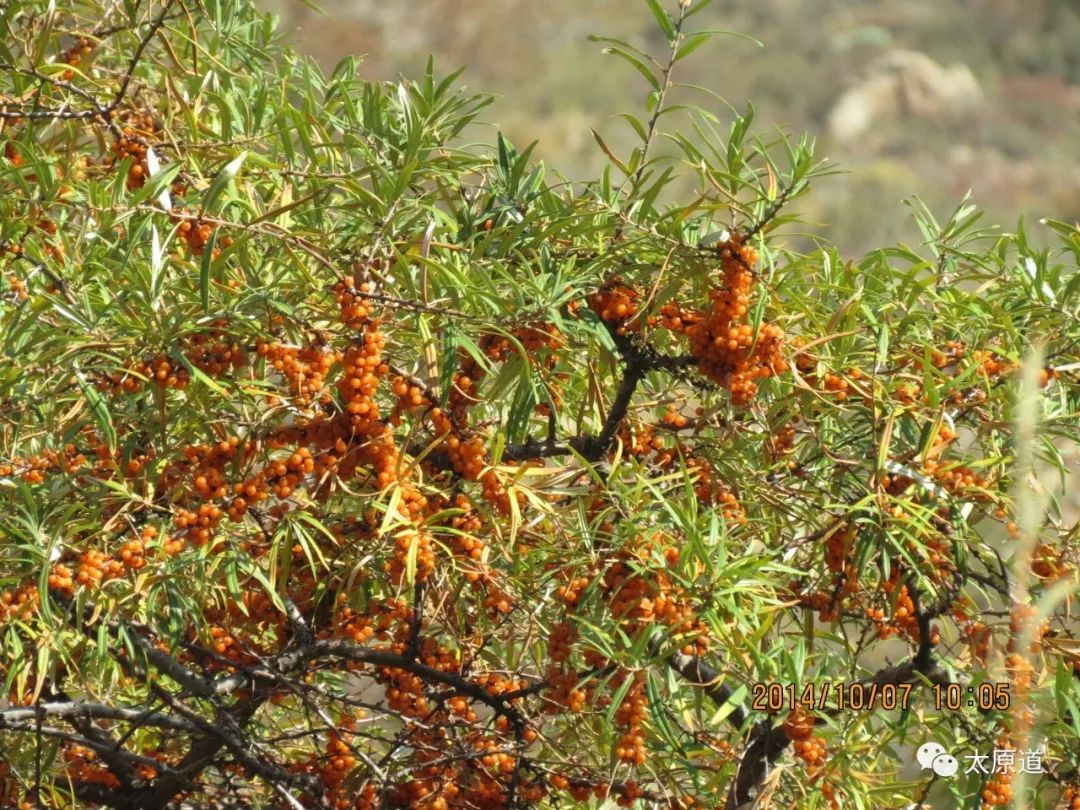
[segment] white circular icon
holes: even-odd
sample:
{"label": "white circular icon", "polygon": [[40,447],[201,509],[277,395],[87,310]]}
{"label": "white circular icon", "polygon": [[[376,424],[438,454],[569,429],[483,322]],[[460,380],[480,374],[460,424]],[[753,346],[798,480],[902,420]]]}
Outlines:
{"label": "white circular icon", "polygon": [[933,765],[934,759],[940,755],[945,754],[945,749],[940,743],[932,741],[925,743],[919,747],[916,753],[916,759],[923,770],[932,769]]}
{"label": "white circular icon", "polygon": [[947,778],[954,776],[958,771],[959,764],[956,758],[947,753],[941,753],[933,759],[931,764],[934,772],[938,777]]}

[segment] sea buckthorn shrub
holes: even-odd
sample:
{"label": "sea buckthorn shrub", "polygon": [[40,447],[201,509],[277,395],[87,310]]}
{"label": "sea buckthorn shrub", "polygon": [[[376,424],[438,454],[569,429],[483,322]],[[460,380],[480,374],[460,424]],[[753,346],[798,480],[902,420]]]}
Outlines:
{"label": "sea buckthorn shrub", "polygon": [[[611,168],[594,181],[567,182],[497,134],[490,146],[465,146],[464,133],[487,104],[429,66],[416,80],[373,82],[353,59],[326,73],[282,45],[271,21],[241,0],[11,0],[0,11],[5,49],[0,81],[0,477],[0,803],[5,807],[439,809],[581,807],[905,807],[911,802],[1077,806],[1080,657],[1073,599],[1080,553],[1070,492],[1080,406],[1079,227],[1052,219],[1011,234],[981,230],[967,201],[940,221],[913,201],[926,242],[843,257],[822,237],[808,247],[792,224],[799,198],[831,173],[809,141],[754,128],[751,111],[719,121],[678,79],[681,61],[702,47],[740,47],[694,27],[706,0],[641,5],[669,47],[653,58],[611,41],[652,93],[644,114],[625,117],[639,143],[623,155],[596,133]],[[966,772],[948,780],[905,768],[905,753],[932,739],[956,754],[1040,747],[1045,771]],[[879,693],[861,707],[840,707],[831,691],[841,684]],[[959,686],[960,706],[937,706],[934,694]],[[698,191],[682,200],[670,182],[680,172]]]}

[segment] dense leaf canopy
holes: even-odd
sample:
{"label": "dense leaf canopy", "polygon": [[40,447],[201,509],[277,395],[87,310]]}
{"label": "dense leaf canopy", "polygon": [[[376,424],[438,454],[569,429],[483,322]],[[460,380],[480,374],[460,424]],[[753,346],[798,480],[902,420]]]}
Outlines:
{"label": "dense leaf canopy", "polygon": [[[10,1],[0,12],[0,259],[9,285],[0,302],[0,802],[6,807],[486,808],[600,806],[743,808],[770,794],[776,806],[877,808],[927,802],[1046,807],[1073,795],[1080,725],[1080,654],[1071,599],[1077,583],[1078,535],[1061,503],[1080,410],[1080,231],[1074,223],[1040,222],[1055,248],[983,227],[968,200],[942,221],[911,200],[925,242],[847,259],[822,240],[809,253],[792,248],[797,200],[829,171],[809,141],[753,128],[751,107],[727,128],[705,109],[687,108],[688,132],[667,129],[679,64],[707,43],[693,16],[709,2],[644,3],[670,48],[654,57],[618,40],[604,44],[650,85],[643,113],[623,116],[641,143],[623,156],[594,134],[611,167],[595,181],[565,181],[498,135],[493,146],[468,145],[485,102],[429,68],[418,81],[370,83],[351,59],[327,75],[277,42],[271,21],[240,0]],[[945,777],[907,764],[928,740],[959,756],[995,748],[1041,752],[1039,771],[1014,765]],[[691,200],[670,200],[671,178],[689,174],[699,190]]]}

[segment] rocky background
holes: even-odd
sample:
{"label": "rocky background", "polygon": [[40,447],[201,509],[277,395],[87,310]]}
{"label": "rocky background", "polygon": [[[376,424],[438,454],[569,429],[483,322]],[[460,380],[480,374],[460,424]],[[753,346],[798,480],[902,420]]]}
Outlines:
{"label": "rocky background", "polygon": [[[756,129],[765,136],[779,127],[797,136],[806,131],[818,138],[819,152],[853,174],[823,181],[800,210],[814,231],[824,233],[852,255],[885,242],[919,239],[901,199],[916,193],[944,218],[969,188],[991,221],[1012,229],[1022,213],[1038,239],[1040,217],[1080,221],[1080,2],[1066,0],[717,0],[692,20],[693,30],[720,29],[753,36],[765,47],[736,36],[718,37],[681,65],[677,80],[706,87],[721,98],[685,88],[677,100],[700,104],[719,116],[725,133],[731,106],[742,110],[749,98],[757,108]],[[645,4],[634,0],[391,0],[320,0],[321,12],[299,0],[258,0],[280,18],[285,35],[329,69],[345,55],[363,56],[362,75],[375,80],[420,75],[430,52],[443,74],[467,64],[462,80],[472,91],[496,93],[498,101],[484,112],[519,148],[539,139],[537,154],[572,180],[594,175],[605,160],[588,132],[592,126],[625,155],[635,139],[627,124],[611,116],[623,110],[642,115],[646,84],[627,64],[601,53],[602,45],[587,40],[589,33],[620,37],[657,54],[665,49]],[[478,141],[492,142],[494,132],[473,132]]]}

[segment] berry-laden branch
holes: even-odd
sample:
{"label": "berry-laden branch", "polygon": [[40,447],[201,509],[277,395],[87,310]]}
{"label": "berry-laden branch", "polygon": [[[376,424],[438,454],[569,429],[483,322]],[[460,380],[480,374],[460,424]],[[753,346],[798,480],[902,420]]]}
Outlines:
{"label": "berry-laden branch", "polygon": [[[1034,605],[1012,603],[1021,589],[1040,600],[1075,583],[1078,549],[1060,513],[1020,532],[1014,504],[1024,494],[1009,435],[1026,336],[1044,334],[1048,359],[1032,370],[1051,454],[1077,408],[1077,323],[1025,285],[983,283],[1028,266],[1027,240],[1001,235],[985,253],[950,225],[949,245],[971,255],[934,289],[931,265],[891,250],[839,264],[827,242],[807,255],[772,241],[789,205],[818,172],[807,141],[788,151],[792,178],[774,195],[775,162],[744,120],[704,153],[676,133],[705,189],[682,203],[650,157],[673,96],[672,66],[710,38],[683,25],[709,3],[648,0],[671,50],[646,127],[624,184],[545,182],[543,166],[499,141],[489,157],[451,146],[483,105],[434,75],[392,85],[363,82],[348,63],[329,76],[282,51],[247,1],[220,0],[208,15],[181,1],[135,3],[119,27],[116,3],[84,0],[41,17],[33,0],[9,0],[10,64],[0,71],[0,257],[9,275],[0,303],[0,681],[1,807],[40,803],[139,808],[264,806],[328,810],[503,810],[603,803],[666,810],[772,803],[901,807],[913,790],[860,782],[911,729],[880,695],[856,725],[826,705],[773,708],[736,697],[753,685],[863,677],[862,685],[983,684],[1001,657],[1008,685],[1043,717],[1052,773],[1035,790],[1045,802],[1077,765],[1058,716],[1069,667],[1080,674],[1067,604],[1033,628]],[[1033,718],[981,709],[931,717],[933,733],[985,742],[1026,740]],[[893,635],[907,640],[907,658],[875,671],[859,667]],[[1069,276],[1073,252],[1034,257],[1048,285]],[[992,533],[1039,535],[1028,566]],[[977,786],[989,806],[1009,799],[1004,777]],[[159,155],[175,180],[158,189]],[[777,768],[789,751],[807,770]],[[607,345],[601,374],[589,354]]]}
{"label": "berry-laden branch", "polygon": [[[33,107],[18,106],[10,110],[6,105],[0,109],[0,119],[19,120],[23,118],[37,120],[82,120],[97,119],[110,128],[118,139],[123,135],[114,119],[116,112],[125,101],[135,72],[141,62],[146,49],[162,27],[174,16],[169,13],[177,0],[165,0],[161,10],[150,22],[131,55],[118,87],[111,100],[105,104],[99,103],[84,90],[65,81],[33,72],[46,82],[71,92],[87,100],[93,105],[90,109],[78,110],[69,109],[67,104],[59,108],[41,109],[36,98]],[[107,29],[110,34],[122,29]],[[5,69],[15,69],[13,65]]]}

